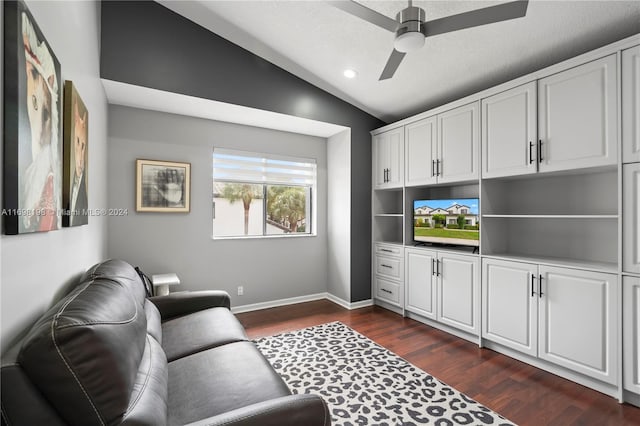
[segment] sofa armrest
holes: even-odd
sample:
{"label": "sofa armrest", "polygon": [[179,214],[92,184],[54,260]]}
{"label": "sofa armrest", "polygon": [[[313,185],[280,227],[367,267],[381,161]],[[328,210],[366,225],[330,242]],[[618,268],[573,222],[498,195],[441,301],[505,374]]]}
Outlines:
{"label": "sofa armrest", "polygon": [[185,425],[186,426],[302,426],[331,426],[330,414],[327,405],[319,395],[304,395],[291,395],[254,404]]}
{"label": "sofa armrest", "polygon": [[171,293],[167,295],[150,297],[149,299],[157,308],[160,313],[162,320],[166,320],[172,318],[215,307],[224,307],[230,310],[230,298],[227,292],[216,290],[208,290],[206,291],[190,291]]}

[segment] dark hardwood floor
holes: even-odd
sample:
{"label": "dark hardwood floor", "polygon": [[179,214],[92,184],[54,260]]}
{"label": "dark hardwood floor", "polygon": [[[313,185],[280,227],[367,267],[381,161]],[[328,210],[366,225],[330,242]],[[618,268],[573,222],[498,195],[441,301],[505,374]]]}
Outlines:
{"label": "dark hardwood floor", "polygon": [[405,318],[380,307],[370,307],[349,311],[329,301],[317,301],[239,314],[238,317],[252,339],[267,336],[333,321],[340,321],[402,357],[425,371],[520,425],[594,425],[603,426],[640,425],[640,409],[627,404],[620,404],[613,398],[487,349],[481,349],[473,344],[413,320]]}

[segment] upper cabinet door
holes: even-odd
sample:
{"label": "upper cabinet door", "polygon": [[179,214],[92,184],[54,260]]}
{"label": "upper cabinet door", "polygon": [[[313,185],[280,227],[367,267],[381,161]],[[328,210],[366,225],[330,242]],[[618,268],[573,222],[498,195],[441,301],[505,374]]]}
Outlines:
{"label": "upper cabinet door", "polygon": [[389,132],[389,159],[388,157],[387,187],[392,188],[402,187],[404,183],[404,127],[393,130]]}
{"label": "upper cabinet door", "polygon": [[640,163],[626,164],[623,167],[623,231],[622,235],[623,241],[623,272],[640,273],[640,213],[637,208],[640,204]]}
{"label": "upper cabinet door", "polygon": [[537,172],[536,98],[537,92],[536,82],[534,81],[482,100],[482,178],[488,178],[519,175]]}
{"label": "upper cabinet door", "polygon": [[431,184],[436,183],[435,166],[435,158],[434,154],[436,142],[436,117],[431,117],[410,124],[405,127],[405,186],[411,186]]}
{"label": "upper cabinet door", "polygon": [[623,162],[627,163],[632,162],[640,162],[640,46],[639,46],[622,51],[622,132]]}
{"label": "upper cabinet door", "polygon": [[438,157],[436,167],[439,183],[468,181],[478,179],[479,159],[478,155],[479,149],[479,101],[462,106],[438,115]]}
{"label": "upper cabinet door", "polygon": [[404,180],[404,127],[400,127],[374,136],[372,140],[373,146],[373,165],[374,189],[381,189],[402,187]]}
{"label": "upper cabinet door", "polygon": [[612,165],[617,163],[617,99],[616,54],[552,75],[540,80],[538,86],[538,134],[541,145],[540,149],[539,168],[540,172]]}

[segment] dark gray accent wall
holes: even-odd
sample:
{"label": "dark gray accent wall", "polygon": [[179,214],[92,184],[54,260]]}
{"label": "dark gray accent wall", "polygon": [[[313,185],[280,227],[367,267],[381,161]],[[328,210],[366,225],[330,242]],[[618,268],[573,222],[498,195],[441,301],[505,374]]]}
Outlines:
{"label": "dark gray accent wall", "polygon": [[371,181],[371,140],[369,132],[385,124],[376,118],[211,32],[154,2],[142,1],[103,1],[102,5],[101,38],[101,78],[275,112],[351,127],[351,242],[351,302],[370,299],[371,267]]}

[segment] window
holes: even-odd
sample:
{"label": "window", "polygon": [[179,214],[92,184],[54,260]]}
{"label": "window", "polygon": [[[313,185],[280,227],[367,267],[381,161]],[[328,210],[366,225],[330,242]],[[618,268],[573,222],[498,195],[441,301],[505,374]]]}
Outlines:
{"label": "window", "polygon": [[313,234],[312,209],[315,198],[316,182],[316,164],[315,160],[216,148],[213,152],[213,238],[307,235]]}

